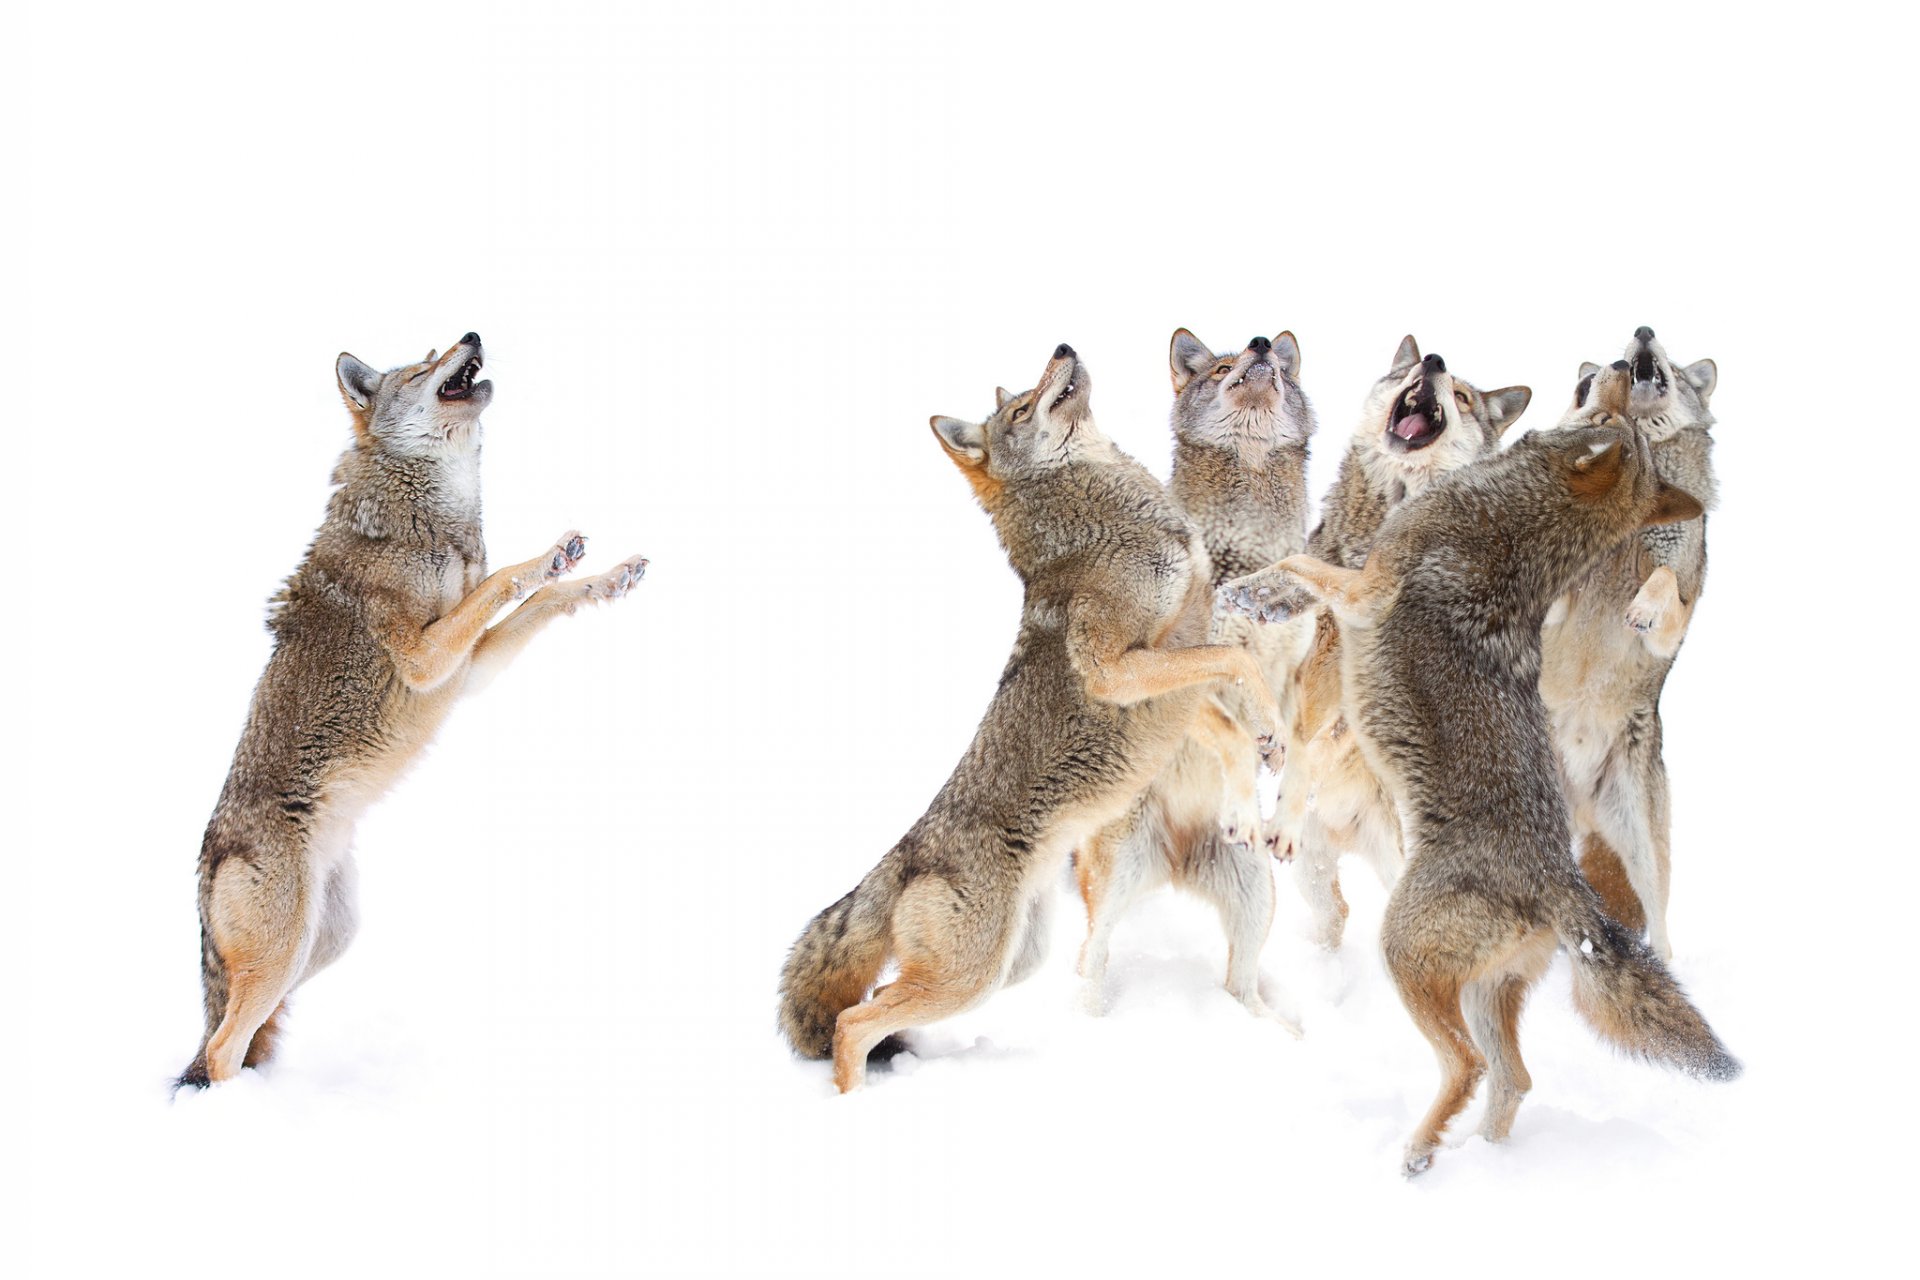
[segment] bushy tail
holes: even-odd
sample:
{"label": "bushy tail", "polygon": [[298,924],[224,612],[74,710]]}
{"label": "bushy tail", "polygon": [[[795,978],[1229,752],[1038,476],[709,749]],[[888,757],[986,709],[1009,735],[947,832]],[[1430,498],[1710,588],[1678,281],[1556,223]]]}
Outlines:
{"label": "bushy tail", "polygon": [[1600,1037],[1625,1052],[1711,1080],[1731,1080],[1742,1071],[1659,958],[1640,940],[1603,912],[1595,890],[1581,880],[1564,889],[1555,917],[1555,930],[1572,961],[1574,1003],[1579,1013]]}
{"label": "bushy tail", "polygon": [[[830,1058],[838,1014],[864,999],[888,960],[892,944],[892,912],[901,892],[897,868],[890,857],[868,874],[856,888],[814,917],[792,947],[782,972],[779,991],[781,1028],[797,1052],[806,1058]],[[899,1047],[882,1044],[876,1054]]]}

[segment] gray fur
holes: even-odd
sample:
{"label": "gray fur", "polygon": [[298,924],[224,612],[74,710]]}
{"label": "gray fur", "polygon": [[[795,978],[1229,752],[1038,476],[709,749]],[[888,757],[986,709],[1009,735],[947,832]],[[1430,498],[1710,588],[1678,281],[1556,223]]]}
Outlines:
{"label": "gray fur", "polygon": [[551,615],[624,593],[645,569],[637,557],[602,579],[548,587],[491,630],[483,629],[493,609],[568,571],[584,552],[584,540],[570,533],[542,557],[488,578],[481,530],[479,416],[491,399],[491,383],[473,381],[483,354],[471,333],[444,356],[380,373],[346,353],[335,364],[341,391],[354,420],[354,440],[335,466],[325,517],[304,559],[274,599],[268,623],[275,642],[205,836],[198,866],[206,1036],[180,1083],[205,1085],[269,1057],[286,995],[345,951],[357,927],[351,836],[358,815],[384,793],[430,739],[470,678],[504,664]]}
{"label": "gray fur", "polygon": [[[1563,597],[1544,632],[1542,691],[1555,731],[1583,866],[1614,914],[1637,931],[1644,927],[1662,958],[1672,955],[1665,916],[1670,880],[1670,804],[1659,699],[1705,581],[1707,517],[1641,530],[1601,558]],[[1632,382],[1625,414],[1648,439],[1661,478],[1695,495],[1710,512],[1718,498],[1712,467],[1709,400],[1718,378],[1712,360],[1675,367],[1649,329],[1641,329],[1627,345],[1623,358]],[[1598,365],[1582,365],[1571,414],[1589,411],[1594,401]],[[1672,574],[1675,595],[1664,595],[1652,576],[1663,568]]]}
{"label": "gray fur", "polygon": [[[935,418],[934,430],[988,512],[1025,593],[1018,636],[1003,675],[971,745],[926,812],[854,890],[810,922],[790,952],[780,980],[780,1024],[798,1053],[834,1057],[836,1082],[843,1091],[860,1084],[869,1052],[891,1046],[895,1032],[968,1008],[1038,961],[1028,945],[1036,896],[1047,892],[1072,846],[1122,814],[1172,754],[1205,691],[1217,680],[1254,673],[1243,651],[1205,644],[1210,580],[1205,548],[1153,477],[1104,438],[1092,421],[1085,367],[1063,346],[1034,390],[1004,401],[984,425]],[[899,979],[866,997],[889,957],[900,962]]]}
{"label": "gray fur", "polygon": [[[1273,908],[1272,875],[1254,788],[1259,757],[1249,741],[1233,748],[1233,730],[1224,727],[1205,739],[1191,736],[1129,815],[1079,851],[1077,866],[1090,924],[1079,965],[1092,1009],[1104,1008],[1103,984],[1112,929],[1142,891],[1170,881],[1204,897],[1218,909],[1229,943],[1227,989],[1253,1012],[1269,1014],[1258,989],[1258,959],[1270,927]],[[1170,367],[1175,396],[1171,417],[1175,441],[1169,494],[1200,533],[1213,566],[1212,585],[1301,551],[1305,541],[1307,453],[1316,422],[1297,380],[1301,353],[1292,333],[1253,339],[1243,351],[1215,353],[1184,328],[1170,343]],[[1235,617],[1221,617],[1212,624],[1211,641],[1241,645],[1255,655],[1271,689],[1281,689],[1300,647],[1294,638]]]}
{"label": "gray fur", "polygon": [[[1400,342],[1387,373],[1377,380],[1366,399],[1361,419],[1306,550],[1328,563],[1354,569],[1363,564],[1380,527],[1393,507],[1437,477],[1495,453],[1503,432],[1522,414],[1531,392],[1519,386],[1484,392],[1444,367],[1441,359],[1423,358],[1411,334]],[[1369,777],[1340,719],[1335,698],[1340,637],[1337,620],[1323,609],[1287,700],[1291,720],[1281,806],[1274,823],[1277,853],[1294,859],[1294,881],[1312,912],[1314,939],[1330,949],[1341,945],[1347,909],[1338,879],[1341,856],[1359,854],[1390,885],[1403,861],[1395,816],[1376,780]],[[1394,405],[1421,394],[1429,384],[1446,426],[1439,438],[1419,449],[1407,449],[1391,432]]]}
{"label": "gray fur", "polygon": [[1646,523],[1699,512],[1698,504],[1660,479],[1646,441],[1615,414],[1625,392],[1616,379],[1605,407],[1575,419],[1603,424],[1532,433],[1503,454],[1437,479],[1382,523],[1364,571],[1354,573],[1301,557],[1233,588],[1235,593],[1290,578],[1319,593],[1341,618],[1347,700],[1366,760],[1397,802],[1409,862],[1388,903],[1381,941],[1401,996],[1440,1057],[1446,1077],[1440,1097],[1407,1149],[1406,1173],[1425,1170],[1444,1128],[1492,1062],[1496,1072],[1488,1136],[1501,1137],[1529,1083],[1511,1032],[1484,1043],[1500,999],[1513,1000],[1513,1018],[1557,940],[1573,958],[1576,1005],[1598,1032],[1623,1049],[1710,1078],[1730,1078],[1739,1068],[1655,955],[1608,918],[1572,860],[1568,814],[1539,685],[1542,623],[1554,599],[1606,552]]}

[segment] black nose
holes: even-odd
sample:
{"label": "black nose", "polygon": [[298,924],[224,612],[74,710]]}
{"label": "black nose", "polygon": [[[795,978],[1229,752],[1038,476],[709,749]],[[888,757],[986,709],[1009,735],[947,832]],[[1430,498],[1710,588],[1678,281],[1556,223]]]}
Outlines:
{"label": "black nose", "polygon": [[1271,343],[1269,339],[1263,336],[1257,336],[1248,343],[1249,349],[1265,354],[1271,350]]}
{"label": "black nose", "polygon": [[481,345],[481,337],[475,332],[470,331],[461,338],[462,344],[478,346]]}
{"label": "black nose", "polygon": [[1430,373],[1446,372],[1446,365],[1444,359],[1439,354],[1430,354],[1425,356],[1422,362],[1423,369]]}
{"label": "black nose", "polygon": [[1071,346],[1065,343],[1057,345],[1054,354],[1054,359],[1072,358],[1076,354]]}
{"label": "black nose", "polygon": [[1629,371],[1631,366],[1626,360],[1620,359],[1612,363],[1610,368],[1616,371]]}
{"label": "black nose", "polygon": [[1638,340],[1644,342],[1652,341],[1655,337],[1654,331],[1650,327],[1642,326],[1635,330],[1634,337]]}

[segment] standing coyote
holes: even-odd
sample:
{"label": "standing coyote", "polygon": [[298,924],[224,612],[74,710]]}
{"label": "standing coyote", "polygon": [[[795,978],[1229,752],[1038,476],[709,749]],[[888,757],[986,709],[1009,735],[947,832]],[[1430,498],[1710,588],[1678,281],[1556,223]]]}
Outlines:
{"label": "standing coyote", "polygon": [[[1670,805],[1658,700],[1702,589],[1706,564],[1706,517],[1640,531],[1599,561],[1553,609],[1544,633],[1542,688],[1566,778],[1581,865],[1614,916],[1633,931],[1647,930],[1654,950],[1665,960],[1672,956],[1665,915],[1670,881]],[[1648,327],[1638,328],[1625,353],[1632,380],[1624,415],[1647,437],[1660,477],[1694,494],[1709,511],[1717,497],[1711,459],[1709,399],[1716,386],[1716,367],[1710,359],[1676,369]],[[1591,403],[1599,367],[1583,364],[1573,406],[1576,411]]]}
{"label": "standing coyote", "polygon": [[[1182,741],[1204,695],[1221,681],[1242,681],[1255,736],[1269,746],[1279,716],[1253,658],[1241,647],[1204,644],[1210,619],[1210,580],[1205,548],[1151,474],[1111,444],[1093,424],[1088,374],[1070,346],[1057,347],[1036,388],[1016,396],[998,392],[999,407],[983,425],[936,416],[933,431],[988,513],[1025,592],[1019,634],[998,688],[966,753],[925,813],[856,888],[814,917],[793,946],[779,982],[780,1024],[795,1049],[806,1057],[833,1057],[835,1084],[843,1093],[861,1084],[870,1052],[897,1049],[894,1033],[961,1012],[1037,967],[1046,946],[1045,903],[1068,852],[1125,812]],[[898,978],[867,995],[889,959],[898,961]]]}
{"label": "standing coyote", "polygon": [[1622,361],[1596,379],[1592,400],[1559,430],[1530,434],[1504,453],[1438,481],[1386,518],[1363,569],[1352,571],[1303,555],[1230,585],[1226,595],[1241,606],[1286,612],[1300,595],[1318,596],[1342,623],[1342,671],[1360,750],[1393,797],[1405,824],[1408,863],[1390,898],[1383,923],[1382,949],[1402,1000],[1440,1059],[1443,1088],[1407,1147],[1402,1170],[1410,1176],[1428,1169],[1445,1127],[1492,1072],[1483,1136],[1503,1141],[1531,1080],[1518,1052],[1517,1027],[1526,996],[1561,944],[1571,957],[1575,1006],[1597,1033],[1625,1051],[1717,1080],[1740,1070],[1655,954],[1610,917],[1572,859],[1568,811],[1540,687],[1541,625],[1554,599],[1597,560],[1640,528],[1699,517],[1699,502],[1660,479],[1647,442],[1624,419],[1628,365]]}
{"label": "standing coyote", "polygon": [[[1196,729],[1129,814],[1079,848],[1074,863],[1090,922],[1079,965],[1090,1009],[1099,1011],[1110,939],[1118,920],[1141,893],[1168,881],[1190,889],[1216,906],[1229,942],[1226,989],[1252,1012],[1273,1017],[1258,991],[1258,963],[1273,914],[1273,874],[1262,834],[1256,788],[1260,755],[1230,708],[1211,697],[1202,703]],[[1298,382],[1300,353],[1292,333],[1254,338],[1242,352],[1217,354],[1183,328],[1174,334],[1170,349],[1175,447],[1169,494],[1201,534],[1211,563],[1213,584],[1254,571],[1305,548],[1305,466],[1315,418]],[[1209,639],[1250,649],[1272,690],[1282,690],[1310,635],[1310,620],[1291,628],[1259,626],[1242,616],[1216,617]]]}
{"label": "standing coyote", "polygon": [[[355,870],[349,846],[356,821],[423,749],[457,698],[503,668],[551,618],[591,601],[620,598],[640,579],[648,562],[636,556],[599,578],[561,583],[584,555],[584,538],[569,532],[542,556],[488,575],[480,525],[480,415],[491,399],[491,382],[474,381],[483,361],[480,338],[469,332],[448,353],[382,374],[343,352],[335,370],[353,422],[353,440],[335,467],[327,513],[303,561],[276,597],[268,626],[276,640],[204,839],[198,867],[206,1025],[202,1046],[177,1083],[207,1086],[269,1060],[290,991],[343,954],[356,929]],[[496,626],[488,625],[498,610],[532,592],[532,597]]]}
{"label": "standing coyote", "polygon": [[[1402,339],[1389,372],[1375,383],[1316,530],[1306,545],[1308,553],[1341,568],[1360,568],[1389,510],[1439,477],[1493,453],[1503,432],[1524,412],[1532,394],[1524,385],[1483,392],[1451,372],[1438,354],[1422,357],[1412,335]],[[1329,949],[1340,946],[1348,909],[1337,879],[1340,856],[1357,853],[1370,861],[1383,883],[1391,885],[1402,864],[1399,824],[1390,802],[1356,750],[1342,706],[1339,623],[1330,611],[1319,610],[1307,656],[1296,667],[1288,697],[1287,768],[1275,824],[1277,853],[1294,859],[1295,881],[1313,914],[1315,940]]]}

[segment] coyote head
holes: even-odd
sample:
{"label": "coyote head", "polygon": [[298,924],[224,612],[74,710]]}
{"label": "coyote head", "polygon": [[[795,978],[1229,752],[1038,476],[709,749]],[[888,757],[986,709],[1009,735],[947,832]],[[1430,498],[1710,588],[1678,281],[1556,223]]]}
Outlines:
{"label": "coyote head", "polygon": [[[1626,401],[1622,413],[1653,443],[1663,442],[1688,427],[1709,427],[1715,421],[1707,406],[1718,380],[1714,361],[1705,358],[1683,368],[1674,367],[1649,326],[1639,327],[1623,353],[1629,374]],[[1569,417],[1577,417],[1592,410],[1600,366],[1589,362],[1581,365]]]}
{"label": "coyote head", "polygon": [[1630,412],[1639,371],[1625,359],[1592,374],[1588,408],[1570,415],[1554,430],[1530,432],[1508,452],[1540,455],[1544,469],[1558,481],[1552,488],[1579,518],[1555,525],[1585,532],[1590,545],[1580,548],[1587,558],[1621,542],[1639,528],[1694,519],[1702,514],[1702,504],[1692,495],[1665,482],[1655,466],[1650,439],[1636,424]]}
{"label": "coyote head", "polygon": [[1314,429],[1312,412],[1297,382],[1301,356],[1294,335],[1283,331],[1278,338],[1254,337],[1239,354],[1215,353],[1184,327],[1173,334],[1169,355],[1175,401],[1171,419],[1176,436],[1184,442],[1237,450],[1247,461],[1256,461],[1274,447],[1304,442]]}
{"label": "coyote head", "polygon": [[1090,376],[1072,348],[1063,343],[1056,348],[1036,387],[1018,395],[997,387],[995,412],[982,424],[937,415],[929,421],[939,442],[967,478],[982,502],[989,505],[1009,485],[1040,477],[1090,453],[1110,451],[1110,446],[1095,425],[1090,408]]}
{"label": "coyote head", "polygon": [[1429,480],[1495,452],[1501,434],[1522,414],[1530,399],[1531,391],[1522,385],[1484,392],[1451,372],[1438,354],[1422,357],[1411,334],[1401,341],[1389,372],[1376,382],[1365,403],[1357,440],[1369,476],[1377,489],[1396,497],[1419,492]]}
{"label": "coyote head", "polygon": [[479,335],[470,332],[443,355],[430,351],[422,361],[381,373],[344,351],[335,364],[340,390],[354,419],[356,434],[362,443],[394,454],[416,457],[450,457],[472,452],[479,445],[478,419],[491,400],[491,382],[475,380],[484,360]]}

